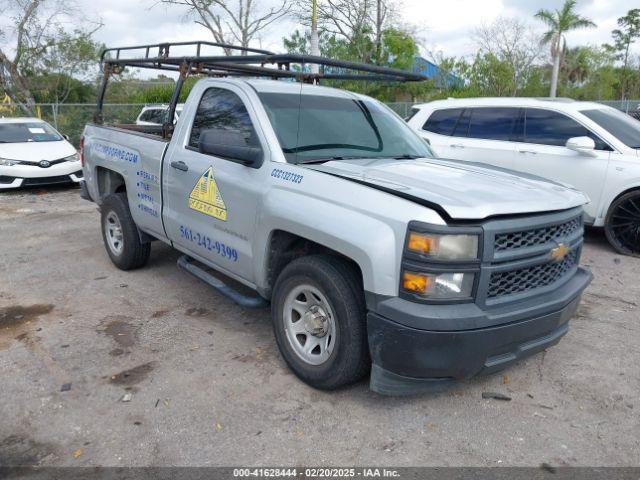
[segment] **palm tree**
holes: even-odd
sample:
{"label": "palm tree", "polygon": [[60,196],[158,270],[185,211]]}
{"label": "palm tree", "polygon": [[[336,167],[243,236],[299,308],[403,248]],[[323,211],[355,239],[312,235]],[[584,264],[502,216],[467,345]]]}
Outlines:
{"label": "palm tree", "polygon": [[588,28],[597,26],[589,19],[581,16],[574,11],[576,0],[566,0],[561,10],[550,11],[545,9],[540,9],[535,16],[546,24],[550,29],[542,36],[542,44],[550,44],[553,61],[553,66],[550,93],[550,97],[556,97],[559,70],[562,56],[562,51],[566,45],[564,35],[569,31],[581,28]]}

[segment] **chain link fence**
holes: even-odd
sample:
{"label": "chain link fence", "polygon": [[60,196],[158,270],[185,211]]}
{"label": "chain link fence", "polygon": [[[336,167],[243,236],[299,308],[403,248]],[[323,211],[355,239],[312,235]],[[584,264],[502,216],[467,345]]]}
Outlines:
{"label": "chain link fence", "polygon": [[408,117],[412,107],[414,105],[419,102],[412,103],[414,102],[389,102],[385,104],[403,118],[407,118]]}
{"label": "chain link fence", "polygon": [[[95,111],[95,104],[38,104],[36,108],[36,115],[52,125],[63,134],[68,135],[72,143],[77,146],[85,124],[92,122]],[[105,123],[119,124],[134,123],[140,112],[147,104],[136,103],[124,104],[114,104],[110,103],[104,105],[103,112]],[[640,99],[616,101],[601,101],[597,102],[610,106],[627,113],[637,110],[640,106]],[[394,102],[386,104],[403,118],[407,118],[415,102]],[[20,110],[13,106],[5,104],[0,104],[0,117],[22,116]]]}

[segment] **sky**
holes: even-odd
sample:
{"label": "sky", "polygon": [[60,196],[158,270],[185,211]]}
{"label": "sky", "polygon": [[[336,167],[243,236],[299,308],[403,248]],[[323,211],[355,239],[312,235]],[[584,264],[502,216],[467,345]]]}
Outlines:
{"label": "sky", "polygon": [[[444,1],[422,0],[403,0],[400,10],[402,22],[412,27],[421,41],[421,48],[424,55],[440,51],[446,56],[469,55],[475,50],[471,33],[481,22],[489,23],[499,17],[516,17],[523,20],[530,20],[533,27],[543,30],[543,24],[532,17],[539,8],[560,8],[563,0],[448,0]],[[210,34],[202,27],[195,24],[182,7],[176,6],[167,7],[156,0],[78,0],[88,19],[101,20],[105,24],[96,34],[97,39],[110,46],[199,39],[210,39]],[[566,37],[569,46],[592,44],[596,45],[611,41],[610,33],[616,26],[616,20],[632,7],[628,0],[579,0],[577,8],[579,13],[590,18],[597,24],[597,28],[573,32]],[[282,38],[299,26],[292,20],[276,22],[252,45],[276,51],[283,51]],[[640,55],[640,41],[635,45],[634,53]],[[264,5],[277,0],[260,0]]]}
{"label": "sky", "polygon": [[[544,25],[532,17],[541,8],[553,9],[561,7],[562,0],[399,0],[401,4],[399,12],[402,24],[409,26],[419,39],[423,56],[432,59],[432,53],[440,52],[445,56],[460,56],[472,54],[475,50],[472,32],[482,23],[489,23],[499,17],[514,17],[528,22],[540,32],[544,31]],[[75,0],[84,16],[86,22],[100,22],[104,25],[95,33],[95,38],[109,46],[122,46],[170,41],[201,40],[211,40],[210,34],[205,28],[195,24],[184,7],[163,5],[159,0]],[[597,28],[575,31],[567,35],[567,46],[588,45],[598,45],[611,41],[611,32],[616,26],[616,19],[625,14],[634,5],[628,0],[578,0],[577,10],[582,15],[591,19],[597,24]],[[283,51],[282,38],[301,26],[289,18],[274,23],[251,45],[279,52]],[[255,0],[266,7],[280,0]],[[0,27],[10,17],[0,12]],[[640,41],[633,48],[633,55],[640,55]],[[48,0],[51,5],[67,0]],[[8,0],[0,0],[0,10],[3,4]],[[70,28],[75,26],[71,21]]]}

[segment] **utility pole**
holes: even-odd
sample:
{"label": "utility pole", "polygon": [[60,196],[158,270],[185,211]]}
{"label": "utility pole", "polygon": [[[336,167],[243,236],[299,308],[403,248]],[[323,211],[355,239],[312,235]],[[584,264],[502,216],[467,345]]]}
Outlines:
{"label": "utility pole", "polygon": [[[320,55],[319,43],[318,30],[318,15],[317,0],[312,0],[312,13],[311,26],[310,51],[311,55],[318,56]],[[312,64],[311,67],[312,73],[319,73],[319,68],[317,64]]]}
{"label": "utility pole", "polygon": [[377,0],[376,24],[376,28],[375,63],[380,64],[382,53],[382,25],[383,21],[382,16],[382,0]]}

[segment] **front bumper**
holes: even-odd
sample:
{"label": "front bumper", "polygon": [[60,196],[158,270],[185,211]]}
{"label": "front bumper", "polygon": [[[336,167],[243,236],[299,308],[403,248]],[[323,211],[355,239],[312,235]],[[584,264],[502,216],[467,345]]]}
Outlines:
{"label": "front bumper", "polygon": [[36,165],[17,165],[8,167],[4,166],[0,167],[0,190],[29,186],[48,185],[66,183],[78,183],[83,177],[82,168],[79,162],[62,162],[51,166],[47,168],[42,168]]}
{"label": "front bumper", "polygon": [[[393,308],[385,307],[368,314],[368,331],[370,351],[373,363],[370,384],[372,390],[385,395],[403,395],[438,390],[457,381],[467,379],[480,374],[489,374],[503,369],[512,363],[542,350],[557,343],[568,330],[568,321],[576,313],[582,293],[592,279],[592,273],[580,267],[574,276],[561,287],[537,300],[535,305],[514,303],[508,313],[503,306],[499,312],[486,311],[483,318],[478,318],[476,312],[472,319],[463,318],[467,312],[458,305],[449,305],[451,318],[444,318],[441,306],[435,319],[428,305],[419,305],[424,326],[438,324],[438,330],[415,328],[421,322],[416,313],[416,303],[394,299]],[[488,327],[461,329],[462,325],[469,325],[470,321],[476,325],[493,325]],[[494,323],[498,317],[501,323]]]}

